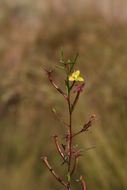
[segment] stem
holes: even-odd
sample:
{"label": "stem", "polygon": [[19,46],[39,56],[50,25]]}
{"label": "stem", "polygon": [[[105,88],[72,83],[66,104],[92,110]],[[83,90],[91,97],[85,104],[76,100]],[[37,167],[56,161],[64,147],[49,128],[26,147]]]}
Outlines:
{"label": "stem", "polygon": [[82,133],[83,132],[84,132],[82,129],[78,132],[73,134],[72,137],[72,138]]}
{"label": "stem", "polygon": [[75,82],[74,80],[71,86],[70,87],[70,91],[72,89],[75,83]]}
{"label": "stem", "polygon": [[52,77],[52,74],[53,70],[50,70],[44,69],[46,72],[48,76],[48,78],[53,87],[61,94],[63,95],[66,100],[67,100],[67,97],[65,93],[57,86]]}
{"label": "stem", "polygon": [[[71,107],[70,96],[70,92],[69,90],[68,97],[68,102],[69,116],[69,142],[68,157],[69,157],[68,162],[68,174],[70,175],[71,164],[72,152],[72,116]],[[70,188],[70,181],[68,181],[68,184],[67,189],[70,190],[71,186]]]}
{"label": "stem", "polygon": [[82,176],[80,176],[80,180],[83,190],[86,190],[86,186],[85,181],[84,181]]}
{"label": "stem", "polygon": [[59,122],[64,126],[68,127],[68,124],[61,118],[60,117],[58,114],[53,112],[54,115]]}
{"label": "stem", "polygon": [[65,160],[65,156],[60,147],[58,141],[58,136],[56,135],[54,135],[54,138],[56,146],[58,152],[62,158],[64,162],[69,162]]}
{"label": "stem", "polygon": [[76,168],[76,166],[77,158],[75,156],[74,160],[74,164],[70,175],[72,176]]}
{"label": "stem", "polygon": [[56,173],[52,168],[48,162],[48,161],[47,157],[43,157],[40,159],[42,159],[46,166],[49,170],[59,183],[60,183],[65,187],[67,187],[67,184],[60,178],[58,174],[56,174]]}

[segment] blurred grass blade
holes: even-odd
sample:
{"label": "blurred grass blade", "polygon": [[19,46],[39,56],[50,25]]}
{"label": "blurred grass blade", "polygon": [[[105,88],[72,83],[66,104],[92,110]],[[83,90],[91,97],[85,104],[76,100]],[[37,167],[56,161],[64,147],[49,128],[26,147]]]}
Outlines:
{"label": "blurred grass blade", "polygon": [[63,63],[63,48],[61,48],[61,54],[60,63]]}
{"label": "blurred grass blade", "polygon": [[55,65],[56,68],[60,69],[65,71],[65,68],[64,67],[59,65]]}

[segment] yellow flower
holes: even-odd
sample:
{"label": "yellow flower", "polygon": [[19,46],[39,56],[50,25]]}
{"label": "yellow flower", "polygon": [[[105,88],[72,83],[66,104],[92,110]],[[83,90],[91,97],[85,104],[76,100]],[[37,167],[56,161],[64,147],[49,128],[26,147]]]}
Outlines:
{"label": "yellow flower", "polygon": [[81,77],[80,76],[80,71],[78,70],[76,71],[74,71],[71,75],[70,77],[69,75],[69,81],[80,81],[81,82],[85,80]]}

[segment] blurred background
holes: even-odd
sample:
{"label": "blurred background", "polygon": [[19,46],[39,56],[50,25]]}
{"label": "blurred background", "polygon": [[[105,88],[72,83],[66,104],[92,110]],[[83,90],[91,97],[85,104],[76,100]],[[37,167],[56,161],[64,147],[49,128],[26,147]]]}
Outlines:
{"label": "blurred background", "polygon": [[[82,124],[88,120],[90,114],[96,114],[98,119],[88,133],[76,138],[74,143],[84,150],[83,156],[80,160],[79,165],[73,183],[73,190],[81,189],[81,185],[74,181],[80,174],[84,176],[88,190],[127,190],[127,127],[126,129],[127,122],[126,118],[127,110],[127,71],[127,0],[80,0],[76,1],[70,0],[36,0],[1,0],[0,3],[0,190],[52,190],[63,189],[52,176],[42,163],[40,157],[44,155],[48,156],[49,161],[56,171],[64,176],[65,171],[61,165],[61,160],[57,154],[53,141],[52,136],[55,132],[62,138],[65,130],[55,119],[51,113],[50,106],[54,105],[61,115],[67,120],[67,108],[63,99],[50,85],[44,72],[41,66],[52,67],[59,63],[60,55],[60,48],[63,47],[64,51],[65,59],[72,58],[79,51],[78,65],[86,82],[85,90],[80,99],[77,109],[74,113],[73,123],[74,131],[78,130]],[[63,76],[59,70],[54,71],[54,79],[61,85]],[[86,149],[94,146],[97,147],[86,152]]]}

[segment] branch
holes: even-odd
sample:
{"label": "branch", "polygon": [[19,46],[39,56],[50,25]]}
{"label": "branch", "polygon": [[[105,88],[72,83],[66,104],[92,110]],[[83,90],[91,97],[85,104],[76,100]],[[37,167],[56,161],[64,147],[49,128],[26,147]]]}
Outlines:
{"label": "branch", "polygon": [[56,179],[58,181],[65,187],[67,187],[67,185],[55,172],[49,164],[48,161],[47,157],[43,157],[41,158],[46,166],[52,174]]}
{"label": "branch", "polygon": [[71,85],[69,90],[71,90],[73,87],[75,83],[75,81],[73,81],[72,85]]}
{"label": "branch", "polygon": [[58,136],[56,135],[54,135],[54,138],[57,150],[60,155],[65,162],[69,162],[66,160],[65,161],[65,156],[60,147],[58,141]]}
{"label": "branch", "polygon": [[76,104],[79,98],[80,92],[81,91],[77,92],[76,96],[72,104],[71,109],[71,113],[73,111]]}
{"label": "branch", "polygon": [[84,83],[80,85],[76,84],[78,85],[75,85],[75,88],[74,93],[77,92],[76,96],[73,102],[71,107],[71,111],[73,111],[76,104],[79,98],[80,93],[83,91],[83,86],[84,88],[85,83]]}
{"label": "branch", "polygon": [[74,137],[82,133],[83,132],[88,131],[88,129],[92,124],[93,121],[96,120],[96,116],[95,115],[91,115],[89,121],[85,124],[84,125],[82,129],[76,133],[71,136]]}
{"label": "branch", "polygon": [[76,156],[74,159],[74,163],[70,176],[72,176],[76,168],[78,159]]}
{"label": "branch", "polygon": [[52,111],[57,120],[64,126],[70,127],[69,126],[61,117],[60,119],[59,115],[55,112],[57,111],[53,108],[52,107]]}
{"label": "branch", "polygon": [[45,69],[46,72],[48,76],[48,78],[53,87],[61,94],[63,95],[66,100],[68,99],[65,93],[57,86],[53,80],[52,75],[53,70],[49,69],[51,70],[47,70]]}
{"label": "branch", "polygon": [[67,146],[68,152],[68,157],[70,153],[70,142],[71,138],[69,133],[67,133],[65,137],[66,139]]}
{"label": "branch", "polygon": [[82,176],[80,176],[80,181],[83,188],[83,190],[86,190],[86,185],[84,181]]}

